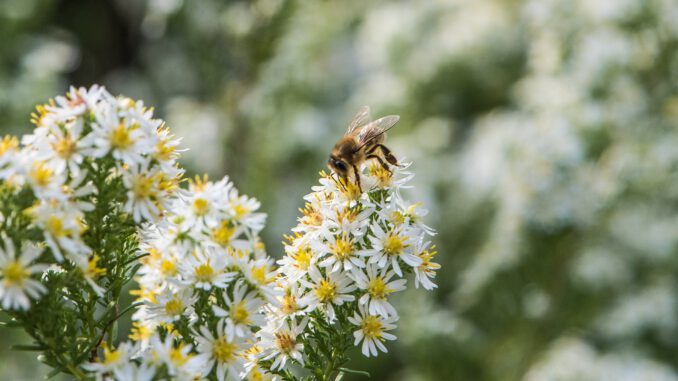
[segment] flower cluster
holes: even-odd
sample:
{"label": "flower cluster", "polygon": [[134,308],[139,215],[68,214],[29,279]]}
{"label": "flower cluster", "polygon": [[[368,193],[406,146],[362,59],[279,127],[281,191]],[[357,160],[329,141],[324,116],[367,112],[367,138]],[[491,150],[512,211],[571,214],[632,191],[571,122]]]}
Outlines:
{"label": "flower cluster", "polygon": [[328,361],[330,373],[336,371],[346,359],[341,355],[324,356],[322,347],[339,348],[332,353],[340,353],[353,343],[361,346],[362,353],[368,357],[377,355],[379,351],[387,351],[384,341],[396,339],[389,331],[393,330],[398,319],[397,311],[389,301],[390,296],[406,288],[405,274],[414,273],[414,284],[430,290],[436,287],[432,280],[440,266],[433,261],[436,252],[429,239],[435,232],[421,221],[426,212],[417,204],[410,204],[401,195],[401,190],[413,176],[406,171],[407,165],[385,169],[376,162],[363,166],[361,178],[365,192],[361,192],[357,184],[322,172],[319,186],[315,186],[312,193],[305,197],[306,204],[292,235],[287,237],[285,257],[279,261],[279,277],[277,285],[281,293],[278,305],[273,307],[269,315],[269,324],[258,333],[262,361],[271,360],[265,366],[273,372],[284,374],[289,360],[311,369],[318,369],[318,362]]}
{"label": "flower cluster", "polygon": [[[94,86],[90,89],[72,88],[66,96],[60,96],[45,105],[38,106],[32,120],[36,127],[32,134],[26,135],[20,141],[13,137],[4,137],[0,143],[0,178],[3,194],[7,199],[20,197],[23,190],[31,194],[22,198],[32,203],[19,216],[5,210],[2,229],[17,241],[29,229],[37,229],[42,237],[36,241],[45,243],[52,256],[44,259],[45,263],[62,263],[66,258],[80,269],[95,290],[101,291],[94,281],[97,276],[96,265],[100,254],[88,240],[87,234],[101,227],[91,225],[92,221],[102,222],[102,212],[114,209],[132,217],[136,223],[157,220],[166,208],[182,175],[182,171],[177,165],[179,139],[174,138],[164,126],[162,121],[152,117],[152,110],[126,97],[114,97],[102,87]],[[41,287],[28,288],[27,277],[34,273],[28,266],[30,261],[37,259],[43,250],[43,246],[32,247],[16,258],[13,243],[5,239],[5,255],[0,270],[0,297],[4,306],[26,310],[31,306],[23,290],[34,298],[45,292]],[[25,226],[18,223],[25,216],[30,217]],[[122,191],[122,195],[111,194],[113,190]],[[104,197],[110,205],[102,205]]]}
{"label": "flower cluster", "polygon": [[138,295],[139,308],[134,315],[135,325],[131,337],[137,342],[132,346],[128,342],[114,351],[121,356],[105,355],[102,361],[89,364],[85,367],[101,376],[111,373],[123,381],[128,374],[142,374],[157,378],[168,377],[190,380],[212,376],[222,381],[228,375],[237,378],[260,371],[245,367],[248,353],[256,350],[253,345],[255,331],[265,324],[264,306],[275,302],[273,262],[267,256],[258,235],[265,223],[265,214],[256,212],[260,204],[254,199],[240,194],[226,177],[216,183],[197,177],[171,203],[165,218],[158,223],[145,227],[141,249],[147,254],[138,273],[139,290],[133,292]]}

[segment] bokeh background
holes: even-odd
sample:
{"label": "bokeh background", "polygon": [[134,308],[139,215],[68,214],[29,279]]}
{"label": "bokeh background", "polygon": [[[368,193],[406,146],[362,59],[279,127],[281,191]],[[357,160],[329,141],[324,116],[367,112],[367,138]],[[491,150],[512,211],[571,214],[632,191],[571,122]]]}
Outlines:
{"label": "bokeh background", "polygon": [[[29,115],[35,105],[66,91],[69,85],[104,84],[111,92],[145,100],[185,140],[185,164],[191,173],[208,172],[214,179],[228,173],[241,191],[259,198],[270,217],[264,235],[270,256],[281,257],[281,236],[293,226],[304,194],[309,192],[333,144],[361,104],[370,104],[375,116],[398,113],[403,117],[387,141],[398,157],[412,161],[416,177],[408,198],[421,201],[431,210],[427,221],[440,232],[435,238],[443,265],[434,294],[412,289],[398,297],[401,314],[396,343],[376,360],[354,359],[353,368],[369,370],[374,380],[606,380],[678,380],[678,3],[674,0],[441,0],[402,1],[202,0],[1,0],[0,5],[0,132],[20,134],[30,132]],[[4,330],[0,337],[0,380],[38,380],[48,372],[28,353],[10,351],[8,346],[27,340],[18,332]]]}

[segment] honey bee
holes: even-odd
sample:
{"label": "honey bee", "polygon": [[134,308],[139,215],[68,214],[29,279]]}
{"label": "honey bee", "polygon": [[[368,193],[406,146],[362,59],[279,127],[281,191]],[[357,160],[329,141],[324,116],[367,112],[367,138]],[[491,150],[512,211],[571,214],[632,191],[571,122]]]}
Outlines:
{"label": "honey bee", "polygon": [[359,189],[362,194],[359,170],[360,165],[371,158],[378,161],[384,169],[391,172],[384,159],[390,164],[397,166],[398,162],[389,149],[383,144],[387,131],[395,125],[401,118],[397,115],[391,115],[380,118],[374,121],[370,121],[370,108],[364,105],[352,119],[344,136],[338,140],[329,156],[328,167],[342,179],[347,180],[352,170]]}

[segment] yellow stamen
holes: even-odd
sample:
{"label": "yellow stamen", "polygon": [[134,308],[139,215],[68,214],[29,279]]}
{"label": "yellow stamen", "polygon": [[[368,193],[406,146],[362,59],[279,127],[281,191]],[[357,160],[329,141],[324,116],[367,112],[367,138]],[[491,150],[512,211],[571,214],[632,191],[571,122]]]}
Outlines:
{"label": "yellow stamen", "polygon": [[316,295],[321,303],[325,303],[333,301],[336,295],[336,284],[330,282],[330,281],[323,279],[318,286],[315,291]]}

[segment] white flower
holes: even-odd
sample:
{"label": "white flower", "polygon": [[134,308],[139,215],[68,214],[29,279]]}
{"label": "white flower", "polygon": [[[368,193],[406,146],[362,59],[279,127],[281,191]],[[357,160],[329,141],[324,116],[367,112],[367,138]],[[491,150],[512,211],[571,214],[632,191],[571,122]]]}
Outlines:
{"label": "white flower", "polygon": [[113,349],[104,344],[103,359],[99,362],[92,362],[81,365],[84,369],[90,372],[96,373],[97,379],[104,379],[104,374],[113,371],[118,368],[129,364],[131,357],[136,351],[133,344],[129,342],[124,342],[119,345],[117,349]]}
{"label": "white flower", "polygon": [[84,216],[77,206],[69,202],[59,202],[55,200],[43,200],[28,210],[29,214],[33,217],[35,224],[42,229],[47,244],[51,250],[56,260],[60,262],[63,261],[64,255],[69,256],[77,262],[82,260],[86,260],[91,251],[89,247],[82,242],[80,235],[84,228],[82,224]]}
{"label": "white flower", "polygon": [[31,262],[41,255],[42,250],[34,246],[27,246],[20,253],[18,258],[13,241],[3,234],[3,243],[4,249],[0,249],[0,300],[2,308],[6,310],[28,310],[30,306],[30,302],[29,297],[35,299],[39,298],[43,294],[48,290],[39,282],[31,278],[31,275],[41,273],[47,269],[48,265],[30,265]]}
{"label": "white flower", "polygon": [[409,266],[416,267],[422,264],[422,259],[411,253],[410,247],[412,243],[412,238],[404,228],[397,228],[393,230],[385,231],[377,224],[371,225],[373,236],[368,237],[372,245],[372,249],[365,250],[363,254],[370,256],[369,263],[377,263],[380,268],[384,268],[390,262],[395,273],[400,276],[403,276],[398,260],[400,259]]}
{"label": "white flower", "polygon": [[335,317],[335,313],[333,305],[341,305],[345,302],[349,302],[355,300],[354,296],[349,294],[356,289],[355,283],[343,273],[336,272],[323,276],[317,268],[314,266],[309,269],[308,275],[311,279],[311,283],[303,278],[300,282],[309,290],[301,300],[302,305],[307,306],[308,311],[319,308],[326,312],[330,321],[334,321]]}
{"label": "white flower", "polygon": [[387,332],[396,328],[394,322],[398,319],[394,316],[386,318],[378,315],[371,315],[365,311],[361,304],[359,308],[360,311],[355,313],[353,317],[349,317],[349,321],[360,328],[354,332],[355,341],[354,345],[359,345],[362,341],[362,353],[367,357],[378,355],[378,349],[387,353],[387,349],[383,343],[386,340],[395,340],[397,337]]}
{"label": "white flower", "polygon": [[265,303],[262,299],[256,296],[256,291],[251,291],[248,293],[248,286],[243,282],[237,282],[232,290],[233,298],[231,299],[226,291],[222,294],[228,308],[228,311],[214,304],[213,308],[215,315],[219,317],[227,317],[229,322],[233,322],[226,327],[230,330],[229,334],[243,337],[247,337],[251,335],[250,326],[260,326],[264,325],[266,321],[264,315],[260,313],[261,309]]}
{"label": "white flower", "polygon": [[191,255],[187,255],[183,261],[179,264],[180,273],[185,283],[193,285],[198,288],[205,290],[209,290],[213,287],[222,288],[226,288],[236,275],[236,272],[227,272],[225,267],[229,264],[228,258],[224,252],[219,252],[207,249],[196,248]]}
{"label": "white flower", "polygon": [[92,132],[83,139],[83,143],[92,147],[85,152],[95,157],[102,157],[111,152],[114,158],[130,165],[142,164],[148,159],[144,156],[152,153],[157,137],[154,131],[148,131],[139,120],[119,116],[115,105],[102,102],[96,110],[96,122],[92,122]]}
{"label": "white flower", "polygon": [[113,369],[113,374],[117,381],[153,381],[156,371],[155,367],[153,365],[144,363],[138,365],[133,362],[129,362]]}
{"label": "white flower", "polygon": [[151,359],[146,361],[157,365],[164,364],[167,366],[167,370],[173,380],[194,380],[204,376],[203,371],[207,365],[204,357],[196,356],[191,353],[192,346],[181,343],[177,346],[174,345],[174,338],[168,334],[163,343],[158,336],[154,336],[151,340],[151,344],[148,353]]}
{"label": "white flower", "polygon": [[218,380],[222,381],[226,378],[227,374],[235,379],[245,370],[243,352],[248,347],[245,339],[233,334],[234,330],[229,326],[230,322],[221,319],[216,326],[216,338],[206,326],[200,327],[200,333],[196,332],[197,349],[199,353],[198,357],[205,363],[206,375],[210,373],[216,365],[216,375]]}
{"label": "white flower", "polygon": [[239,223],[257,232],[263,229],[266,219],[266,215],[262,213],[254,213],[255,210],[259,209],[260,204],[256,199],[241,195],[239,197],[236,188],[232,188],[229,195],[229,201],[227,211],[232,218]]}
{"label": "white flower", "polygon": [[437,287],[435,283],[431,280],[434,279],[436,275],[436,271],[441,268],[441,265],[432,261],[437,254],[435,247],[430,245],[431,241],[426,241],[422,238],[415,243],[414,250],[414,254],[422,260],[422,263],[418,266],[414,268],[415,278],[415,286],[417,289],[420,283],[424,289],[431,290]]}
{"label": "white flower", "polygon": [[395,273],[387,268],[380,269],[374,264],[368,264],[366,268],[366,273],[361,271],[351,274],[357,285],[361,290],[365,290],[365,294],[359,298],[359,303],[367,307],[367,311],[373,315],[380,315],[384,317],[397,316],[395,308],[388,302],[387,298],[391,293],[404,290],[406,281],[405,279],[390,280]]}
{"label": "white flower", "polygon": [[127,201],[122,209],[131,214],[137,223],[142,221],[142,218],[149,221],[155,221],[159,219],[160,214],[164,207],[159,201],[161,201],[162,192],[159,181],[162,177],[162,173],[155,167],[149,170],[147,161],[142,163],[128,166],[122,172],[122,179],[125,186],[128,190],[127,195]]}
{"label": "white flower", "polygon": [[260,346],[262,351],[259,355],[261,360],[269,360],[273,359],[270,370],[282,370],[286,365],[288,360],[294,360],[303,366],[304,362],[302,354],[304,346],[297,337],[302,334],[307,323],[308,319],[304,319],[300,324],[296,323],[295,319],[285,321],[281,324],[270,323],[258,332],[259,341],[258,345]]}
{"label": "white flower", "polygon": [[191,289],[175,291],[168,287],[157,295],[155,303],[146,300],[144,305],[145,309],[139,309],[138,313],[146,311],[141,316],[148,320],[147,323],[171,323],[177,320],[183,315],[187,315],[193,311],[192,306],[197,299],[193,294]]}
{"label": "white flower", "polygon": [[324,251],[330,255],[327,258],[318,263],[320,267],[327,267],[330,272],[336,272],[341,270],[352,271],[358,268],[364,268],[365,264],[364,260],[358,256],[358,252],[356,242],[348,234],[339,236],[338,237],[332,234],[327,237],[327,241],[324,245]]}

